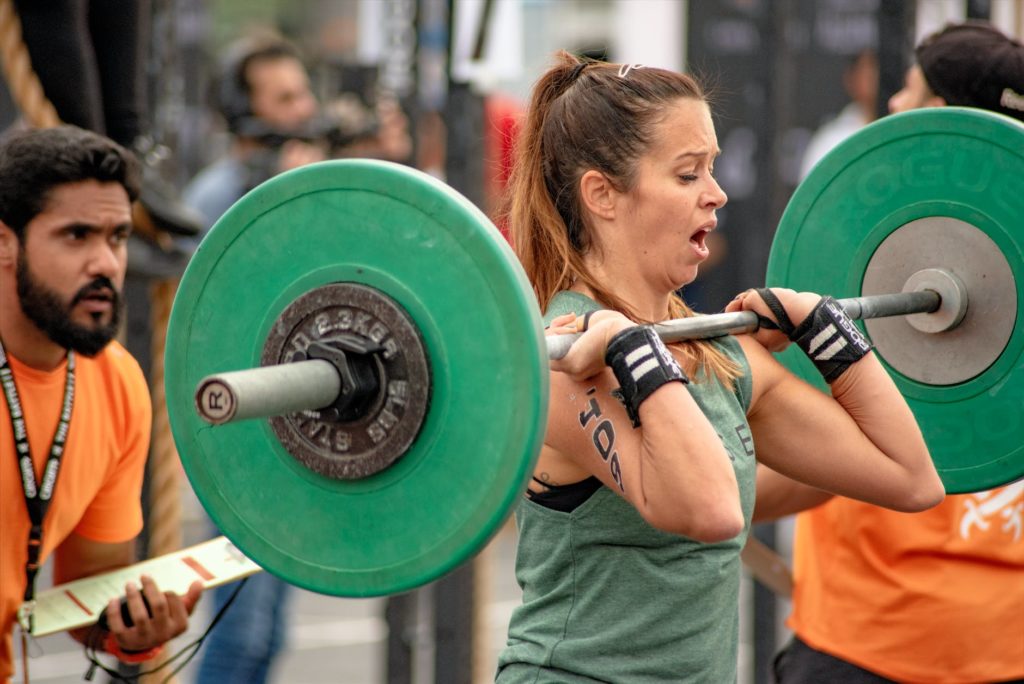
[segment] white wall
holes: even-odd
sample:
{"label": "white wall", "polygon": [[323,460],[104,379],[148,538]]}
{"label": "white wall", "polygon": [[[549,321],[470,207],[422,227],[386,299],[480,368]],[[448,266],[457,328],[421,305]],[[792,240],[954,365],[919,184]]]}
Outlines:
{"label": "white wall", "polygon": [[[917,18],[915,34],[916,42],[933,32],[942,28],[946,23],[963,21],[966,17],[966,0],[917,0]],[[990,0],[990,17],[992,24],[1004,32],[1019,39],[1024,39],[1024,0]]]}
{"label": "white wall", "polygon": [[683,0],[615,0],[611,20],[611,38],[613,45],[613,60],[633,63],[637,63],[680,71],[684,69],[686,49],[685,37],[686,33],[687,2]]}
{"label": "white wall", "polygon": [[991,15],[992,23],[1008,34],[1015,37],[1019,40],[1024,40],[1024,0],[991,0]]}

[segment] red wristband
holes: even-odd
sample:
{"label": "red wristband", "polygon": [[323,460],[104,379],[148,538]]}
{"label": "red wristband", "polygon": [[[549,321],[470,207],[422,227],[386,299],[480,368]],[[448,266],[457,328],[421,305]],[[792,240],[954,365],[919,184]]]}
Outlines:
{"label": "red wristband", "polygon": [[126,651],[121,648],[112,632],[107,632],[102,649],[107,653],[116,657],[119,661],[129,664],[139,663],[151,660],[160,654],[163,650],[163,646],[159,645],[143,651]]}

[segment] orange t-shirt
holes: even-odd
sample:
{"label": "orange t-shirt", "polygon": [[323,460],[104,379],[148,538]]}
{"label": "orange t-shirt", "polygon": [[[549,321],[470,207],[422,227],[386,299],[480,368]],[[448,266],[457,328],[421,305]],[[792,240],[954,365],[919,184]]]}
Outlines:
{"label": "orange t-shirt", "polygon": [[[151,405],[146,381],[135,359],[115,341],[93,359],[77,354],[74,403],[65,449],[56,485],[44,523],[42,555],[43,560],[72,532],[99,542],[116,543],[132,540],[143,527],[140,497],[151,426]],[[5,394],[0,390],[0,585],[0,682],[7,682],[12,673],[12,633],[25,588],[25,567],[30,524],[14,448],[14,438]],[[50,373],[35,370],[8,356],[25,417],[38,484],[58,422],[66,376],[66,362]]]}
{"label": "orange t-shirt", "polygon": [[840,497],[798,516],[795,543],[795,589],[789,627],[810,646],[896,681],[936,684],[961,684],[999,681],[1024,677],[1024,480],[989,491],[947,497],[940,505],[923,513],[904,514]]}

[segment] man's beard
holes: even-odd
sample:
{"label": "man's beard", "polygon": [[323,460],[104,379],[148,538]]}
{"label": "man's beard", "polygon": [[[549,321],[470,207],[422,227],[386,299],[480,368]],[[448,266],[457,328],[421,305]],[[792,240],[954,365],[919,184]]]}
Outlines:
{"label": "man's beard", "polygon": [[[59,295],[34,278],[29,271],[23,251],[18,257],[16,275],[18,297],[23,312],[50,340],[62,347],[90,357],[101,352],[115,336],[120,325],[122,305],[120,294],[108,277],[98,277],[78,291],[67,306],[62,302]],[[110,320],[107,324],[96,327],[87,327],[72,321],[71,311],[77,303],[93,292],[105,289],[112,292],[112,307]]]}

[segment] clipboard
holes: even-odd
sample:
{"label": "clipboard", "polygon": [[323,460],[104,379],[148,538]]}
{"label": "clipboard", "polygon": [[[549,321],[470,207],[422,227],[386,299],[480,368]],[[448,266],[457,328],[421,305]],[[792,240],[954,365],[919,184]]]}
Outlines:
{"label": "clipboard", "polygon": [[123,596],[125,584],[130,581],[138,582],[140,575],[145,574],[151,576],[161,590],[184,594],[193,582],[201,581],[205,589],[247,577],[263,569],[243,554],[223,535],[194,546],[108,572],[76,580],[53,587],[37,594],[32,612],[34,616],[32,636],[39,637],[85,626],[95,623],[111,599]]}

